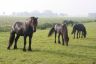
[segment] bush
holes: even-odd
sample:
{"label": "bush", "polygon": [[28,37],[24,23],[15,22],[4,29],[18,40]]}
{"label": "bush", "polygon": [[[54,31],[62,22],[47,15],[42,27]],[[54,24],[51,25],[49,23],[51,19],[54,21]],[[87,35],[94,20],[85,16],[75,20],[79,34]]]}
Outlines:
{"label": "bush", "polygon": [[57,23],[43,23],[45,24],[38,25],[38,27],[36,28],[43,30],[49,28],[50,28],[56,24]]}
{"label": "bush", "polygon": [[43,30],[47,28],[53,27],[52,26],[52,24],[48,23],[43,23],[45,24],[38,25],[38,27],[36,28]]}
{"label": "bush", "polygon": [[10,31],[11,27],[9,26],[3,26],[1,27],[0,28],[0,32],[6,32]]}

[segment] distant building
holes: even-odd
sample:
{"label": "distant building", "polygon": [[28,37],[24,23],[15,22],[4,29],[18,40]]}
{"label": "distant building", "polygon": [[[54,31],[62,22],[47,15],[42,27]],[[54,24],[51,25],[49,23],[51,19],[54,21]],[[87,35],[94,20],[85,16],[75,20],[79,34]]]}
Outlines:
{"label": "distant building", "polygon": [[96,13],[88,13],[88,17],[95,17],[96,19]]}

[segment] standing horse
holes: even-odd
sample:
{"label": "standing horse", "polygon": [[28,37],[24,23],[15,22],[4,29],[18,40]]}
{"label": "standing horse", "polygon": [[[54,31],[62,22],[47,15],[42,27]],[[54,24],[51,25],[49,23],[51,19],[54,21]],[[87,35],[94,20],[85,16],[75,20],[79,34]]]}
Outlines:
{"label": "standing horse", "polygon": [[[30,17],[30,18],[25,21],[27,22],[22,23],[24,22],[16,22],[12,27],[10,35],[9,42],[7,49],[11,49],[10,48],[12,45],[14,40],[15,40],[14,49],[17,49],[17,42],[20,36],[24,36],[24,46],[23,51],[26,51],[26,39],[28,35],[29,37],[29,46],[28,50],[31,51],[32,50],[31,47],[31,40],[34,32],[36,32],[36,28],[38,23],[37,19],[39,18],[34,17]],[[15,36],[16,33],[16,38]]]}
{"label": "standing horse", "polygon": [[63,43],[62,44],[63,46],[65,41],[67,46],[68,46],[69,39],[68,34],[68,32],[66,24],[55,24],[57,25],[53,26],[49,32],[48,37],[51,36],[55,31],[55,44],[56,42],[56,36],[58,32],[58,43],[60,44],[61,43],[60,40],[60,34],[62,37],[62,41]]}
{"label": "standing horse", "polygon": [[73,29],[71,34],[74,34],[74,38],[75,38],[75,34],[77,30],[77,37],[78,39],[78,35],[79,33],[79,37],[80,39],[80,35],[82,31],[81,39],[82,37],[86,38],[86,34],[87,34],[85,26],[82,24],[75,24],[73,27]]}

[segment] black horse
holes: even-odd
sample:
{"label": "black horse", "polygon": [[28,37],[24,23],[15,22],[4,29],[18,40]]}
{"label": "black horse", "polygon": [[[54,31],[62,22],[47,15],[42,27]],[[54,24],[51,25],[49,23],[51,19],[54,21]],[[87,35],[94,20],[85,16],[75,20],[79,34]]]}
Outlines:
{"label": "black horse", "polygon": [[[77,38],[79,38],[80,38],[80,34],[82,33],[81,38],[83,38],[83,37],[86,38],[86,34],[87,34],[85,26],[82,24],[75,24],[73,27],[72,33],[70,34],[74,34],[74,38],[75,38],[75,34],[77,30]],[[79,33],[79,37],[78,36]]]}
{"label": "black horse", "polygon": [[49,32],[48,37],[51,36],[55,31],[55,44],[56,42],[56,36],[58,32],[58,43],[60,44],[61,43],[60,40],[60,34],[62,37],[62,43],[63,41],[62,45],[64,45],[64,41],[68,47],[69,38],[68,36],[68,32],[66,24],[55,24],[57,25],[53,26]]}
{"label": "black horse", "polygon": [[[37,19],[39,19],[35,17],[31,17],[27,19],[26,22],[22,23],[24,22],[16,22],[12,27],[10,35],[9,42],[7,49],[11,49],[10,48],[12,45],[14,40],[15,40],[14,47],[14,49],[17,49],[17,42],[20,36],[24,36],[24,46],[23,51],[26,51],[26,39],[28,35],[29,37],[29,46],[28,50],[31,51],[32,50],[31,47],[31,40],[34,32],[36,32],[36,28],[38,23]],[[16,38],[15,36],[16,33]]]}

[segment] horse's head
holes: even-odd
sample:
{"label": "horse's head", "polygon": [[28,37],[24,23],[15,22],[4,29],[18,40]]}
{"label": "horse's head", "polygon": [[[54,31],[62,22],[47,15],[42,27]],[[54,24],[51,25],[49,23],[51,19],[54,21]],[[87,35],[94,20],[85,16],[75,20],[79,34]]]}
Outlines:
{"label": "horse's head", "polygon": [[38,24],[38,18],[36,17],[30,17],[29,24],[33,29],[34,32],[36,32],[36,28]]}

